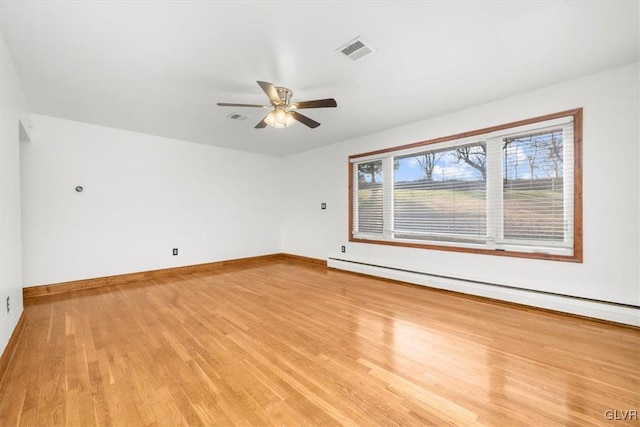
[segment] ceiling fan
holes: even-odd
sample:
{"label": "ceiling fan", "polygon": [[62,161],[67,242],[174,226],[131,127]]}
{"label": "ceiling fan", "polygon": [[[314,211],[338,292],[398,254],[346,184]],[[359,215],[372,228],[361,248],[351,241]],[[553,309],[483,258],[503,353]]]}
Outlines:
{"label": "ceiling fan", "polygon": [[269,126],[277,128],[285,128],[291,126],[297,121],[311,128],[319,127],[320,123],[296,111],[302,109],[317,108],[338,107],[334,98],[291,103],[292,91],[284,87],[277,87],[270,83],[261,81],[257,81],[258,84],[267,95],[271,103],[270,106],[255,104],[217,103],[218,106],[233,107],[250,107],[272,109],[254,128],[259,129]]}

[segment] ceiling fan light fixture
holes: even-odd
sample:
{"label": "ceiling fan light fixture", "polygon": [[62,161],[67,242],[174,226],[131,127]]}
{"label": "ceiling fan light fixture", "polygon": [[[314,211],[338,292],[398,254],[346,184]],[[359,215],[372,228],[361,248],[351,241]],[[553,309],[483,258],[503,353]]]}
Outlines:
{"label": "ceiling fan light fixture", "polygon": [[292,126],[296,121],[291,113],[282,107],[277,107],[272,111],[265,117],[264,122],[268,125],[275,128],[286,128]]}

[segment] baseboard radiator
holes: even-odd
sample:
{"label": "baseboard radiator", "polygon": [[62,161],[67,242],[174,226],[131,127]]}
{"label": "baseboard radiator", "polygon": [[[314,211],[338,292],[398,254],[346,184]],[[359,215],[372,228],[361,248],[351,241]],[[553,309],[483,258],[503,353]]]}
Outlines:
{"label": "baseboard radiator", "polygon": [[536,307],[583,316],[635,326],[640,326],[640,306],[591,299],[542,291],[525,289],[497,284],[408,270],[397,268],[335,258],[330,258],[326,261],[328,267],[430,287],[501,300]]}

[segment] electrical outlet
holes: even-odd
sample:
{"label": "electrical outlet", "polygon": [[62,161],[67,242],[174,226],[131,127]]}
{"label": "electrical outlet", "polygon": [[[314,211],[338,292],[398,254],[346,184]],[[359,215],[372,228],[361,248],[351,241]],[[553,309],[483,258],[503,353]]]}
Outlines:
{"label": "electrical outlet", "polygon": [[173,256],[177,256],[178,254],[178,248],[173,248],[172,252]]}
{"label": "electrical outlet", "polygon": [[10,313],[10,298],[11,297],[7,296],[6,301],[6,306],[7,314]]}
{"label": "electrical outlet", "polygon": [[345,246],[341,246],[341,252],[344,253],[346,252],[346,248]]}

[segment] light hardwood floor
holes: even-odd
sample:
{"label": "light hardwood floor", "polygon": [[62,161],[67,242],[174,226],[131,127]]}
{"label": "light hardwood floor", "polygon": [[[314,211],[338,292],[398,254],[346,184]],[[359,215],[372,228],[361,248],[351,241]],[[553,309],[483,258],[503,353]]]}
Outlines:
{"label": "light hardwood floor", "polygon": [[[258,266],[230,268],[211,273],[201,272],[33,299],[26,309],[26,324],[13,361],[0,388],[0,426],[173,425],[418,425],[605,425],[605,410],[640,409],[640,334],[638,330],[334,271],[293,262],[271,261]],[[638,425],[638,421],[620,420],[611,425]]]}

